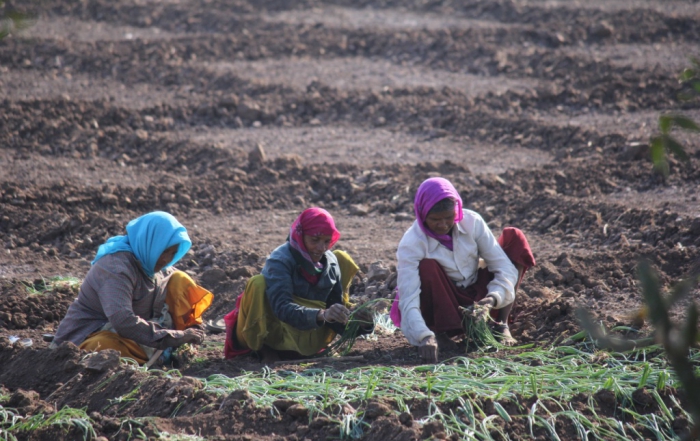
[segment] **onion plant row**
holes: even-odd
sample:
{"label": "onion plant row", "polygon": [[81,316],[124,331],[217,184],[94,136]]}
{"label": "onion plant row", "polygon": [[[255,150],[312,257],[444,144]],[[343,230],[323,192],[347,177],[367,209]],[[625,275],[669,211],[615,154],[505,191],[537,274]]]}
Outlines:
{"label": "onion plant row", "polygon": [[[362,435],[362,409],[354,415],[334,416],[333,410],[376,399],[395,403],[395,412],[410,412],[410,406],[418,400],[430,403],[429,415],[421,421],[440,420],[448,432],[458,434],[464,439],[492,439],[495,433],[502,439],[510,439],[497,419],[510,423],[515,417],[525,420],[531,435],[544,430],[550,439],[560,439],[557,422],[571,421],[580,439],[635,439],[641,430],[648,430],[658,439],[675,439],[672,423],[677,416],[686,417],[679,405],[667,408],[657,391],[676,385],[671,369],[657,346],[622,354],[596,351],[584,344],[499,354],[495,357],[483,352],[449,360],[441,364],[412,367],[364,367],[340,372],[332,369],[308,368],[300,372],[266,369],[231,378],[215,374],[204,381],[207,390],[220,394],[242,389],[247,390],[260,406],[268,406],[274,411],[273,401],[280,399],[292,399],[304,404],[310,411],[310,416],[323,415],[337,419],[348,439]],[[601,390],[613,391],[618,409],[613,416],[597,416],[591,397],[586,414],[574,409],[568,400],[582,393],[590,397]],[[636,411],[632,395],[640,387],[649,390],[661,409],[658,413],[643,415]],[[487,415],[482,408],[486,399],[494,400],[495,414]],[[515,403],[516,411],[509,414],[501,403]],[[700,361],[700,351],[690,354],[694,361]],[[453,403],[445,407],[440,403]]]}
{"label": "onion plant row", "polygon": [[46,415],[42,413],[29,416],[22,416],[14,409],[10,408],[6,408],[0,405],[0,440],[5,441],[16,441],[19,434],[24,436],[35,431],[54,426],[59,427],[67,431],[73,428],[77,429],[82,435],[84,441],[96,438],[96,434],[93,427],[92,421],[86,413],[85,409],[77,409],[66,407],[50,415]]}

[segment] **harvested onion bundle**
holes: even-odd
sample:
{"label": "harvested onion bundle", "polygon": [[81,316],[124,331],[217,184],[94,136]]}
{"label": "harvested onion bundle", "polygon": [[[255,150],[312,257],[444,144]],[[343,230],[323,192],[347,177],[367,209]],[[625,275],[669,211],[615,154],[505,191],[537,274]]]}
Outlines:
{"label": "harvested onion bundle", "polygon": [[499,348],[503,346],[496,338],[492,332],[490,324],[493,320],[490,315],[490,307],[483,305],[475,304],[466,308],[459,306],[463,316],[463,325],[465,332],[467,347],[468,352],[472,348],[480,349]]}

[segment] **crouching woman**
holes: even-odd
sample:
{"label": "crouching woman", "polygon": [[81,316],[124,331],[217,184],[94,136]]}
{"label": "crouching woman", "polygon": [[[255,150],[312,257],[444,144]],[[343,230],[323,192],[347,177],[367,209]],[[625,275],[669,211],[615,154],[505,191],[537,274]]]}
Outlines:
{"label": "crouching woman", "polygon": [[190,343],[198,344],[203,340],[204,332],[201,328],[201,315],[212,302],[213,295],[195,284],[187,274],[169,268],[184,256],[191,247],[191,242],[185,228],[168,212],[152,212],[131,221],[126,227],[126,235],[115,236],[99,247],[97,254],[81,286],[78,297],[71,305],[59,326],[51,346],[55,348],[63,342],[69,341],[88,351],[114,349],[120,352],[122,357],[132,358],[140,364],[147,363],[157,351]]}
{"label": "crouching woman", "polygon": [[[474,211],[463,209],[460,196],[452,184],[444,178],[430,178],[420,185],[414,200],[415,222],[405,233],[398,247],[398,301],[392,305],[392,317],[412,345],[417,346],[420,355],[429,362],[437,362],[438,346],[455,345],[451,338],[464,333],[460,309],[477,303],[487,308],[493,308],[492,315],[495,321],[493,328],[505,344],[515,343],[509,331],[508,320],[514,303],[516,290],[526,270],[536,263],[523,232],[514,228],[505,228],[497,240],[481,216]],[[485,262],[487,268],[480,268],[480,258]]]}
{"label": "crouching woman", "polygon": [[[266,363],[288,356],[292,358],[317,354],[331,343],[336,335],[343,333],[350,315],[348,293],[351,281],[359,268],[348,254],[342,251],[330,251],[340,236],[333,219],[326,210],[319,208],[309,208],[302,212],[291,226],[287,242],[275,249],[267,259],[261,274],[251,278],[236,303],[236,307],[225,318],[227,332],[225,348],[226,359],[253,351],[257,352]],[[374,329],[371,321],[360,327],[360,333],[369,333]]]}

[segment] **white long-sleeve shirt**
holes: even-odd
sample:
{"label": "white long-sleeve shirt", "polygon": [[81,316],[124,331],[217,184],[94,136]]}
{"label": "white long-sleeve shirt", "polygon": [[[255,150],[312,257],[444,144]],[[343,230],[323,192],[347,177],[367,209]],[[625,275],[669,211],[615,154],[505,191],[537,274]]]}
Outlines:
{"label": "white long-sleeve shirt", "polygon": [[464,288],[476,282],[480,257],[484,260],[488,268],[496,276],[488,285],[488,293],[496,299],[495,307],[499,309],[514,302],[514,289],[519,274],[480,215],[474,211],[463,209],[464,217],[452,230],[453,251],[440,244],[437,240],[425,234],[416,220],[407,231],[400,242],[397,253],[398,267],[398,287],[400,295],[399,306],[402,315],[401,330],[412,345],[419,345],[422,340],[435,334],[426,325],[420,311],[420,299],[421,287],[418,266],[422,259],[435,259],[445,271],[448,277],[458,286]]}

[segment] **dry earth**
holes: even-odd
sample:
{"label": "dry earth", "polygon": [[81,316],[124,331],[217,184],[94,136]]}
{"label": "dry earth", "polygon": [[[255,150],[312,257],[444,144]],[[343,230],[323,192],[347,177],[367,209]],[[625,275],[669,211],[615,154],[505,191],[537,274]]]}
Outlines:
{"label": "dry earth", "polygon": [[[343,235],[337,247],[350,251],[364,271],[352,287],[355,297],[391,297],[393,279],[366,280],[372,263],[394,266],[396,244],[412,221],[412,196],[422,179],[439,175],[452,179],[468,207],[481,213],[496,233],[508,225],[526,231],[539,265],[529,273],[519,294],[514,334],[520,341],[544,344],[578,331],[572,312],[576,304],[586,305],[608,325],[629,325],[629,313],[641,304],[635,271],[639,257],[651,260],[666,285],[681,277],[700,256],[700,142],[679,134],[690,150],[690,164],[672,162],[668,181],[653,174],[644,147],[660,113],[682,111],[700,120],[699,104],[678,102],[678,74],[700,43],[700,6],[694,1],[407,0],[402,2],[387,0],[162,0],[47,0],[34,27],[0,42],[0,338],[0,383],[28,415],[51,405],[89,408],[100,435],[125,440],[124,419],[146,416],[168,417],[173,411],[163,398],[172,380],[145,381],[140,373],[119,367],[122,384],[100,389],[103,374],[86,374],[74,382],[81,354],[72,349],[49,352],[40,335],[54,330],[76,293],[66,286],[41,295],[30,295],[22,281],[38,288],[51,276],[84,276],[99,244],[121,231],[128,220],[153,209],[172,211],[189,230],[195,247],[177,267],[187,271],[217,295],[207,319],[228,312],[248,276],[260,270],[267,254],[285,239],[288,226],[302,208],[315,204],[331,210]],[[291,417],[272,419],[266,411],[245,405],[226,408],[218,397],[197,393],[185,399],[176,419],[157,420],[158,428],[224,439],[321,439],[338,435],[323,422],[290,429]],[[399,333],[373,342],[360,342],[353,352],[367,360],[353,365],[417,365],[421,361]],[[183,367],[184,374],[198,378],[219,372],[230,376],[261,368],[252,357],[226,363],[220,355],[221,335],[210,335],[213,344],[201,350],[200,361]],[[432,435],[393,419],[378,420],[365,439],[413,439]],[[108,399],[125,393],[137,384],[143,384],[138,402],[100,414]],[[32,439],[75,439],[76,433],[46,430],[32,434]],[[4,336],[32,337],[32,349],[11,349]],[[248,155],[260,145],[267,155],[262,163]]]}

